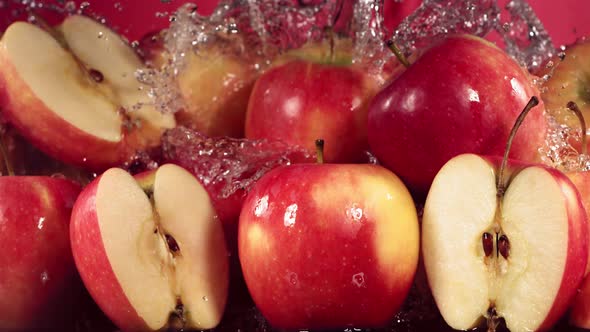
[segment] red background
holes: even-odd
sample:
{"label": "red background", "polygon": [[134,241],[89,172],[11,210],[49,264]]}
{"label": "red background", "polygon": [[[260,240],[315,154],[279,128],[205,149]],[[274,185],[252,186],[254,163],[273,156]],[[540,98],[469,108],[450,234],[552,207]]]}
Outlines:
{"label": "red background", "polygon": [[[155,0],[89,0],[91,10],[107,18],[110,25],[116,28],[131,40],[139,39],[146,33],[167,26],[167,17],[156,17],[155,12],[171,12],[188,0],[171,0],[167,1]],[[590,2],[586,0],[563,0],[558,2],[545,0],[529,0],[530,4],[537,13],[552,37],[556,46],[572,43],[578,38],[590,33],[590,20],[588,16],[590,9]],[[401,4],[393,0],[385,0],[385,8],[386,26],[392,27],[415,8],[421,0],[404,0]],[[18,7],[5,0],[0,10],[0,29],[4,29],[10,22],[16,20],[12,10]],[[207,14],[212,11],[218,0],[192,0],[199,5],[199,11],[203,14]],[[54,22],[56,18],[48,18],[49,21]],[[499,0],[502,4],[508,0]],[[76,0],[78,4],[84,1]],[[117,2],[121,6],[114,6]],[[47,0],[46,3],[51,3],[51,0]]]}

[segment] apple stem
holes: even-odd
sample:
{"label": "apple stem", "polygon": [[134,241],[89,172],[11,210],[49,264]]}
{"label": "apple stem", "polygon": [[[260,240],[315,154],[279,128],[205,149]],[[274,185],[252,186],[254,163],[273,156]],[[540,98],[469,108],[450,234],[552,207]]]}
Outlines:
{"label": "apple stem", "polygon": [[331,26],[326,28],[326,33],[328,38],[329,44],[329,60],[332,64],[333,63],[335,59],[335,42],[334,31],[332,27]]}
{"label": "apple stem", "polygon": [[316,155],[317,163],[319,164],[323,164],[324,162],[324,140],[322,139],[316,139],[315,143],[316,149]]}
{"label": "apple stem", "polygon": [[387,47],[392,51],[398,60],[399,61],[407,68],[411,65],[410,64],[407,58],[401,51],[395,43],[391,40],[387,40],[386,43]]}
{"label": "apple stem", "polygon": [[1,136],[0,137],[0,152],[4,161],[4,165],[6,170],[6,173],[10,176],[14,176],[15,174],[14,169],[11,162],[10,163],[8,152],[4,143],[3,135]]}
{"label": "apple stem", "polygon": [[587,153],[587,146],[586,127],[585,120],[581,111],[575,102],[571,101],[567,103],[567,108],[576,114],[580,123],[581,127],[582,152],[582,154],[586,155]]}
{"label": "apple stem", "polygon": [[491,304],[487,312],[487,332],[494,332],[496,331],[499,324],[499,317],[495,308],[495,304]]}
{"label": "apple stem", "polygon": [[507,143],[505,149],[503,158],[500,166],[497,183],[497,197],[499,198],[503,197],[505,191],[504,174],[508,159],[509,154],[511,147],[513,141],[519,128],[530,110],[539,104],[539,99],[533,95],[523,110],[519,115],[515,123],[510,132]]}

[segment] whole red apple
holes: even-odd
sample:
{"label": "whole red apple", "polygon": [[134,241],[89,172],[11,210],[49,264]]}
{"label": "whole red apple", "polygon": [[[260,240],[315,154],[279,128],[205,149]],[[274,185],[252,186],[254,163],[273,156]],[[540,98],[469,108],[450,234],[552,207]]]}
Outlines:
{"label": "whole red apple", "polygon": [[[368,114],[368,139],[371,150],[382,164],[400,176],[413,192],[419,196],[425,196],[438,170],[451,158],[462,153],[474,153],[492,155],[502,155],[511,128],[518,114],[533,95],[538,95],[538,91],[532,82],[530,75],[503,51],[487,41],[473,36],[462,35],[449,38],[431,47],[403,73],[378,93],[370,104]],[[517,136],[510,156],[514,159],[535,162],[538,158],[537,148],[543,146],[547,125],[542,112],[535,112],[526,119]]]}
{"label": "whole red apple", "polygon": [[70,248],[69,231],[70,212],[80,190],[78,185],[68,180],[48,177],[22,176],[8,176],[0,178],[0,242],[4,251],[0,258],[0,330],[28,330],[36,328],[55,328],[71,322],[71,314],[74,310],[73,306],[81,288]]}
{"label": "whole red apple", "polygon": [[257,306],[273,327],[284,329],[323,329],[353,327],[376,327],[385,325],[392,319],[405,299],[413,280],[418,263],[419,231],[416,209],[408,190],[396,176],[382,167],[374,165],[302,164],[276,168],[259,180],[247,196],[240,218],[238,238],[239,256],[246,283]]}
{"label": "whole red apple", "polygon": [[255,84],[250,97],[246,116],[245,133],[247,138],[256,139],[278,139],[313,151],[316,138],[323,138],[327,144],[325,155],[326,162],[359,162],[367,149],[367,104],[377,91],[384,78],[379,75],[371,75],[360,65],[352,65],[352,43],[346,39],[336,39],[333,52],[329,51],[328,42],[306,45],[302,49],[294,50],[277,60],[274,67],[262,74]]}

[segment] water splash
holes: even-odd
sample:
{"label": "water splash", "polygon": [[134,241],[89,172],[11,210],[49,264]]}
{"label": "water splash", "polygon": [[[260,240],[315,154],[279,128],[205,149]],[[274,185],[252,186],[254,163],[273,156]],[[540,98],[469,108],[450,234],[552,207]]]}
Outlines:
{"label": "water splash", "polygon": [[353,59],[353,63],[358,63],[366,65],[370,71],[376,74],[381,73],[385,64],[393,59],[393,54],[385,45],[384,41],[385,37],[385,32],[383,24],[383,7],[384,5],[382,0],[358,0],[354,7],[354,11],[351,30],[354,38]]}
{"label": "water splash", "polygon": [[577,147],[581,146],[581,142],[582,134],[580,129],[570,127],[557,121],[552,117],[548,116],[548,129],[545,146],[541,147],[539,150],[543,163],[549,166],[565,171],[590,171],[590,155],[580,153]]}
{"label": "water splash", "polygon": [[531,70],[536,70],[550,58],[555,54],[555,48],[549,35],[529,4],[524,0],[512,0],[506,6],[509,16],[502,19],[501,27],[496,30],[503,36],[506,52],[522,64]]}
{"label": "water splash", "polygon": [[403,20],[395,30],[391,39],[395,42],[402,51],[408,55],[414,52],[418,49],[426,47],[447,35],[461,33],[468,33],[482,37],[497,28],[500,17],[500,10],[495,0],[425,0],[413,13]]}
{"label": "water splash", "polygon": [[403,52],[408,55],[421,48],[427,47],[446,35],[464,33],[485,37],[492,33],[498,33],[502,38],[506,47],[506,52],[530,70],[536,70],[555,53],[555,48],[549,35],[532,9],[525,0],[511,0],[506,6],[506,12],[502,12],[496,0],[425,0],[417,10],[401,22],[391,38]]}
{"label": "water splash", "polygon": [[178,127],[167,132],[164,136],[162,141],[163,157],[165,162],[174,162],[188,169],[199,178],[204,185],[218,185],[222,187],[220,194],[221,198],[226,198],[240,190],[248,190],[256,181],[273,168],[283,165],[288,165],[295,162],[308,161],[313,160],[305,150],[277,141],[236,139],[232,138],[209,138],[196,131],[182,127]]}

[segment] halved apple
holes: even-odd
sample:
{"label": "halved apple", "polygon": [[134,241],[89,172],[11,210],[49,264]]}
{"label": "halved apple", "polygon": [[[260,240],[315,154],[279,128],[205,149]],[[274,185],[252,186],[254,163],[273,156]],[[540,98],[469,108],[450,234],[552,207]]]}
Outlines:
{"label": "halved apple", "polygon": [[207,329],[215,327],[221,319],[226,302],[229,276],[228,265],[229,260],[222,227],[205,189],[191,174],[179,166],[168,164],[157,169],[134,177],[122,169],[114,168],[108,170],[84,189],[73,207],[71,226],[72,249],[77,267],[86,286],[93,298],[109,318],[124,331],[153,331],[168,327],[188,329]]}
{"label": "halved apple", "polygon": [[175,126],[174,115],[158,113],[150,104],[149,90],[135,79],[135,71],[143,66],[141,61],[130,46],[122,40],[120,36],[103,25],[87,17],[75,15],[67,18],[58,29],[46,30],[25,22],[14,22],[5,32],[0,43],[0,106],[8,120],[37,147],[57,159],[95,170],[100,170],[120,163],[136,151],[156,145],[163,130]]}
{"label": "halved apple", "polygon": [[588,235],[587,218],[579,193],[569,179],[559,171],[539,165],[525,166],[509,162],[506,172],[507,185],[503,191],[497,188],[500,160],[465,153],[452,159],[437,174],[426,200],[422,228],[422,246],[428,281],[440,312],[447,323],[454,329],[466,330],[476,326],[484,316],[492,327],[503,317],[510,331],[535,331],[548,329],[563,315],[584,276],[588,257]]}

